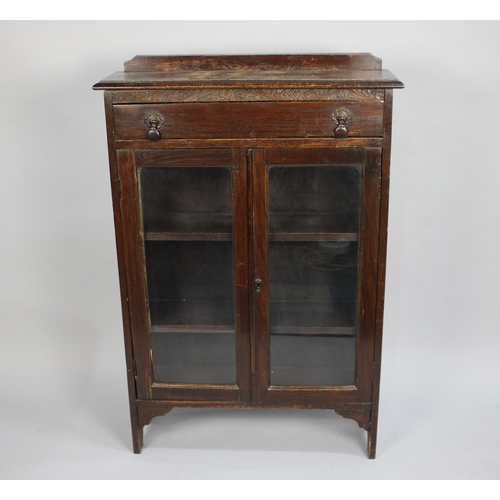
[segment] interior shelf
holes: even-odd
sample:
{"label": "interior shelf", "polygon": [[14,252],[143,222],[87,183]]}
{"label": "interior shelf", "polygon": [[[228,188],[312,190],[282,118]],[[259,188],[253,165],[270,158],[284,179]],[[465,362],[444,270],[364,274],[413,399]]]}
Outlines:
{"label": "interior shelf", "polygon": [[[278,326],[270,326],[270,331],[271,335],[305,335],[338,336],[355,336],[355,327],[319,327],[297,326],[290,325],[288,326]],[[195,333],[219,334],[223,333],[232,334],[236,333],[234,327],[227,325],[160,325],[156,324],[151,326],[151,333],[186,333],[190,334]]]}
{"label": "interior shelf", "polygon": [[320,327],[298,326],[282,326],[271,326],[270,331],[271,335],[298,335],[319,336],[317,335],[326,336],[344,336],[346,337],[355,336],[356,331],[355,327]]}
{"label": "interior shelf", "polygon": [[232,215],[225,213],[167,213],[159,219],[153,219],[149,218],[144,221],[144,239],[147,241],[193,241],[198,240],[221,241],[232,241]]}
{"label": "interior shelf", "polygon": [[[355,305],[353,301],[344,302],[299,304],[295,302],[270,302],[270,331],[271,335],[355,336]],[[151,333],[182,333],[191,334],[196,333],[219,334],[224,333],[235,334],[233,301],[213,300],[152,300],[150,303]]]}
{"label": "interior shelf", "polygon": [[351,212],[345,213],[271,213],[269,219],[270,241],[358,241],[358,236],[357,227],[359,223],[356,218],[356,214]]}
{"label": "interior shelf", "polygon": [[235,334],[235,327],[228,325],[167,325],[157,324],[151,326],[151,333],[204,333],[211,334],[230,333]]}
{"label": "interior shelf", "polygon": [[[220,241],[232,241],[232,214],[224,213],[168,213],[157,219],[148,218],[144,222],[144,240],[149,241],[195,241],[199,240]],[[348,214],[298,214],[291,213],[287,214],[273,214],[270,218],[270,241],[357,241],[359,238],[354,217]]]}

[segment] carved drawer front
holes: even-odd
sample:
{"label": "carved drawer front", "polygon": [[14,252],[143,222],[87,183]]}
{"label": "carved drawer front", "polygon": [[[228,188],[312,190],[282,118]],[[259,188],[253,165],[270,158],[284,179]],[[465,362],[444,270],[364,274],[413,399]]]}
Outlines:
{"label": "carved drawer front", "polygon": [[114,105],[115,123],[115,135],[117,140],[147,140],[155,142],[164,139],[242,138],[287,137],[381,137],[383,133],[383,102],[379,100],[366,101],[302,102],[259,102],[241,103],[237,102],[215,103],[131,104]]}

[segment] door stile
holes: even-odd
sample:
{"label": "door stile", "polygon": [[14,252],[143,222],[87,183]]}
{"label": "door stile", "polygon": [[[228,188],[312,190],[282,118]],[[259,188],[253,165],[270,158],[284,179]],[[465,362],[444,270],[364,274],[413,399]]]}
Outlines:
{"label": "door stile", "polygon": [[247,196],[248,176],[248,166],[246,149],[233,149],[232,187],[233,209],[233,237],[235,293],[236,343],[237,375],[237,382],[240,392],[239,401],[251,401],[251,350],[250,327],[250,304],[248,299],[249,281],[249,232]]}
{"label": "door stile", "polygon": [[142,236],[142,230],[140,220],[139,193],[137,176],[133,152],[126,150],[117,150],[117,161],[121,180],[122,194],[120,202],[121,219],[128,222],[123,225],[124,249],[127,272],[127,284],[129,305],[131,313],[130,318],[137,393],[137,399],[151,399],[152,374],[151,369],[151,353],[149,333],[149,315],[146,301],[147,291],[145,278],[144,255]]}
{"label": "door stile", "polygon": [[381,148],[366,148],[365,153],[365,159],[363,171],[363,183],[360,234],[361,245],[360,250],[360,274],[358,290],[358,323],[356,384],[358,391],[358,402],[371,402],[371,392],[372,366],[374,347],[378,265],[378,243],[380,196],[381,164]]}
{"label": "door stile", "polygon": [[254,237],[254,209],[253,190],[254,178],[253,171],[254,159],[253,161],[254,150],[246,149],[247,165],[247,214],[248,212],[247,226],[249,238],[248,243],[248,264],[247,275],[248,281],[247,297],[249,308],[249,321],[250,359],[251,393],[251,400],[252,404],[257,404],[258,382],[257,375],[258,377],[256,356],[255,319],[255,303],[253,295],[254,277],[254,247],[253,243]]}
{"label": "door stile", "polygon": [[268,183],[266,171],[265,149],[256,149],[252,151],[253,191],[253,225],[252,229],[253,243],[253,274],[251,283],[252,289],[251,295],[253,306],[252,310],[253,318],[252,336],[254,340],[254,346],[255,366],[253,376],[253,385],[254,393],[251,398],[255,404],[263,404],[267,403],[270,380],[269,368],[270,364],[269,319],[269,303],[268,282],[269,278],[268,263],[269,232],[268,227]]}

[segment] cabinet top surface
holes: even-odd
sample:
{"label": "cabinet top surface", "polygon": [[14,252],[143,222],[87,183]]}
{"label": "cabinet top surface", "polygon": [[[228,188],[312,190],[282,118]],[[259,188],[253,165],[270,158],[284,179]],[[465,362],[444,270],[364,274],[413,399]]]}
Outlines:
{"label": "cabinet top surface", "polygon": [[313,54],[309,55],[218,56],[138,56],[125,63],[124,71],[116,72],[93,86],[97,90],[128,90],[150,88],[175,88],[196,87],[203,88],[238,87],[242,88],[267,87],[292,88],[296,87],[339,88],[402,88],[403,84],[390,72],[381,68],[381,60],[370,54]]}

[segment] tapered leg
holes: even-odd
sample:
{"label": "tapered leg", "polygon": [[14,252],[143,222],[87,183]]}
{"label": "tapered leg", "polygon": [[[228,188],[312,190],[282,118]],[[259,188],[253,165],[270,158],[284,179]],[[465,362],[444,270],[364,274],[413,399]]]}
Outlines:
{"label": "tapered leg", "polygon": [[130,414],[131,418],[131,425],[133,446],[133,450],[135,454],[140,454],[142,450],[143,444],[143,434],[144,424],[140,422],[138,412],[135,401],[131,403],[131,410]]}
{"label": "tapered leg", "polygon": [[372,425],[370,430],[368,432],[368,437],[367,448],[368,458],[371,459],[375,459],[376,455],[377,433],[377,427],[376,425]]}
{"label": "tapered leg", "polygon": [[143,428],[142,426],[134,427],[134,425],[132,429],[133,445],[133,450],[135,454],[140,454],[142,450],[143,444]]}

